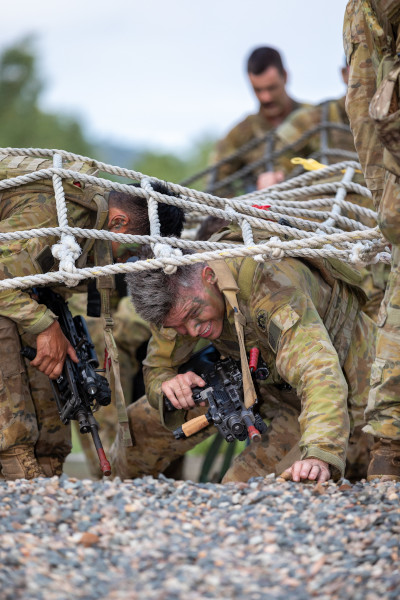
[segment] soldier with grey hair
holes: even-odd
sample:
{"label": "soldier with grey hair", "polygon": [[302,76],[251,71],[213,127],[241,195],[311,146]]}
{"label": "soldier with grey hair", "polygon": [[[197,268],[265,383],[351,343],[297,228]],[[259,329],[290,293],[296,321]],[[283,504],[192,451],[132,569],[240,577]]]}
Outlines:
{"label": "soldier with grey hair", "polygon": [[[297,443],[300,450],[299,459],[289,466],[286,473],[295,481],[309,479],[321,481],[344,474],[347,460],[347,475],[356,478],[365,477],[370,439],[360,432],[365,420],[363,414],[369,391],[368,376],[373,358],[374,323],[360,310],[363,294],[355,284],[355,274],[322,260],[305,261],[293,258],[258,263],[251,258],[242,257],[220,261],[237,283],[238,308],[243,317],[246,351],[257,346],[269,370],[268,380],[260,383],[260,414],[271,422],[260,444],[251,444],[235,460],[223,481],[246,481],[251,477],[275,472],[277,465]],[[199,339],[211,340],[221,354],[239,360],[239,348],[234,325],[234,309],[225,299],[220,268],[212,263],[196,263],[181,267],[171,276],[159,270],[128,274],[127,283],[137,312],[153,324],[153,334],[144,363],[144,373],[148,400],[153,409],[161,409],[161,422],[173,429],[203,409],[195,408],[191,390],[193,386],[203,386],[205,381],[195,372],[178,373],[178,368],[189,359]],[[135,423],[135,404],[128,411],[136,443],[135,449],[118,448],[116,461],[118,474],[127,477],[138,475],[135,457],[153,473],[213,431],[202,432],[184,441],[174,440],[171,434],[149,424],[154,421],[155,410],[147,409],[148,423]],[[163,413],[163,393],[178,411]]]}

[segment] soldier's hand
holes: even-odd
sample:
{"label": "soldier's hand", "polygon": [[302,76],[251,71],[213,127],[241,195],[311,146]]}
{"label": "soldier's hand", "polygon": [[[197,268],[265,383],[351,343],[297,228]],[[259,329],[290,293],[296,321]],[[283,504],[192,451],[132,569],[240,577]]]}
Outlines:
{"label": "soldier's hand", "polygon": [[186,409],[193,408],[195,405],[192,395],[192,387],[198,386],[203,387],[205,384],[204,380],[194,372],[188,371],[188,372],[176,375],[175,377],[162,383],[162,391],[167,397],[176,409]]}
{"label": "soldier's hand", "polygon": [[282,477],[286,479],[291,479],[296,482],[303,480],[315,480],[322,483],[330,479],[330,469],[328,463],[319,459],[313,458],[309,458],[299,461],[297,461],[288,469],[282,473]]}
{"label": "soldier's hand", "polygon": [[36,357],[30,364],[52,379],[57,379],[61,373],[67,353],[73,361],[77,363],[78,359],[74,349],[63,333],[58,321],[54,321],[49,327],[37,336],[37,346]]}
{"label": "soldier's hand", "polygon": [[261,190],[282,182],[284,179],[284,173],[281,171],[271,171],[265,172],[260,174],[257,179],[257,190]]}

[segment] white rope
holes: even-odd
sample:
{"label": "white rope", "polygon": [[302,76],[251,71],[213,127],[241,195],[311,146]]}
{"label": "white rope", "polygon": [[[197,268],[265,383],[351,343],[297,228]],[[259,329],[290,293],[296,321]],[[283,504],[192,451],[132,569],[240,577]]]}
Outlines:
{"label": "white rope", "polygon": [[[0,166],[6,155],[53,159],[53,166],[0,181],[0,191],[45,180],[52,180],[59,226],[55,227],[0,233],[0,242],[54,236],[60,239],[52,248],[53,254],[60,262],[58,271],[49,273],[7,279],[0,282],[0,289],[10,289],[60,283],[72,286],[87,278],[140,270],[162,268],[168,273],[174,272],[179,265],[225,257],[252,256],[257,260],[273,259],[278,261],[285,256],[312,257],[331,257],[359,265],[372,264],[379,261],[386,263],[391,261],[386,242],[376,227],[370,227],[377,222],[374,210],[361,207],[345,198],[349,192],[371,199],[370,191],[352,181],[355,169],[360,168],[357,162],[347,161],[305,174],[267,189],[233,199],[222,198],[169,182],[167,187],[180,197],[172,196],[155,191],[154,184],[160,180],[135,171],[110,165],[64,151],[44,149],[18,149],[0,148]],[[150,225],[150,236],[141,236],[72,227],[68,220],[63,182],[66,178],[107,191],[114,190],[147,199]],[[162,237],[158,209],[159,201],[180,207],[195,221],[208,215],[228,220],[240,226],[244,244],[227,242],[217,243]],[[76,267],[75,262],[81,251],[76,239],[103,239],[128,243],[151,244],[155,259],[130,263],[80,269]],[[115,182],[93,174],[87,174],[61,166],[63,160],[88,164],[93,169],[139,181],[140,187]],[[254,229],[265,231],[266,241],[255,243]],[[322,178],[343,174],[341,181],[318,183]],[[351,211],[358,220],[343,215],[341,211]],[[283,217],[289,220],[290,226],[277,223]],[[254,204],[271,206],[268,210],[256,208]],[[182,249],[191,249],[195,254],[183,255]]]}
{"label": "white rope", "polygon": [[[73,235],[63,232],[58,243],[54,244],[52,248],[52,254],[59,262],[59,270],[65,274],[65,283],[69,286],[75,286],[77,282],[69,275],[75,271],[75,261],[81,253],[81,249],[79,245],[76,241]],[[55,195],[57,213],[59,224],[61,228],[68,226],[67,209],[63,187],[62,178],[55,173],[52,178]],[[53,161],[54,168],[62,168],[62,157],[58,154],[54,154]]]}

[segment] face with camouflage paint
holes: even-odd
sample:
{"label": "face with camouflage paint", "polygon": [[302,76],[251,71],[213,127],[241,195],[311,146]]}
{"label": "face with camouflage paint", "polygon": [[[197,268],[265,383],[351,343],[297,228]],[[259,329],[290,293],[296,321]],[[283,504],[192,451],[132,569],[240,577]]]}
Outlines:
{"label": "face with camouflage paint", "polygon": [[175,329],[180,335],[189,335],[192,337],[200,337],[214,340],[218,338],[222,333],[225,310],[225,304],[223,296],[216,284],[216,278],[213,270],[208,265],[202,270],[201,280],[196,283],[195,286],[188,287],[180,286],[177,296],[179,300],[177,304],[169,313],[164,322],[164,326]]}
{"label": "face with camouflage paint", "polygon": [[[132,231],[132,223],[128,214],[121,208],[114,206],[109,206],[108,226],[108,230],[115,233],[127,233],[140,235],[144,233],[141,231]],[[115,262],[125,262],[132,256],[136,256],[141,245],[137,243],[122,243],[115,241],[111,241],[112,251]]]}

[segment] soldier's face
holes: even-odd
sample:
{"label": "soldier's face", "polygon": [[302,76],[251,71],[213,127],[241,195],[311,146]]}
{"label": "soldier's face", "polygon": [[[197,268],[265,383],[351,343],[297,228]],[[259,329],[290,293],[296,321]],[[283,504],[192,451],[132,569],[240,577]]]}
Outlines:
{"label": "soldier's face", "polygon": [[249,72],[249,78],[256,96],[260,103],[261,111],[266,119],[271,119],[279,117],[286,109],[287,96],[285,88],[287,77],[286,73],[281,74],[276,67],[270,67],[261,74],[255,75]]}
{"label": "soldier's face", "polygon": [[179,301],[175,307],[171,310],[163,324],[166,327],[170,327],[176,330],[179,334],[205,338],[212,340],[219,338],[222,332],[225,312],[225,304],[223,296],[211,278],[206,279],[207,273],[195,286],[190,288],[180,287],[178,295]]}

